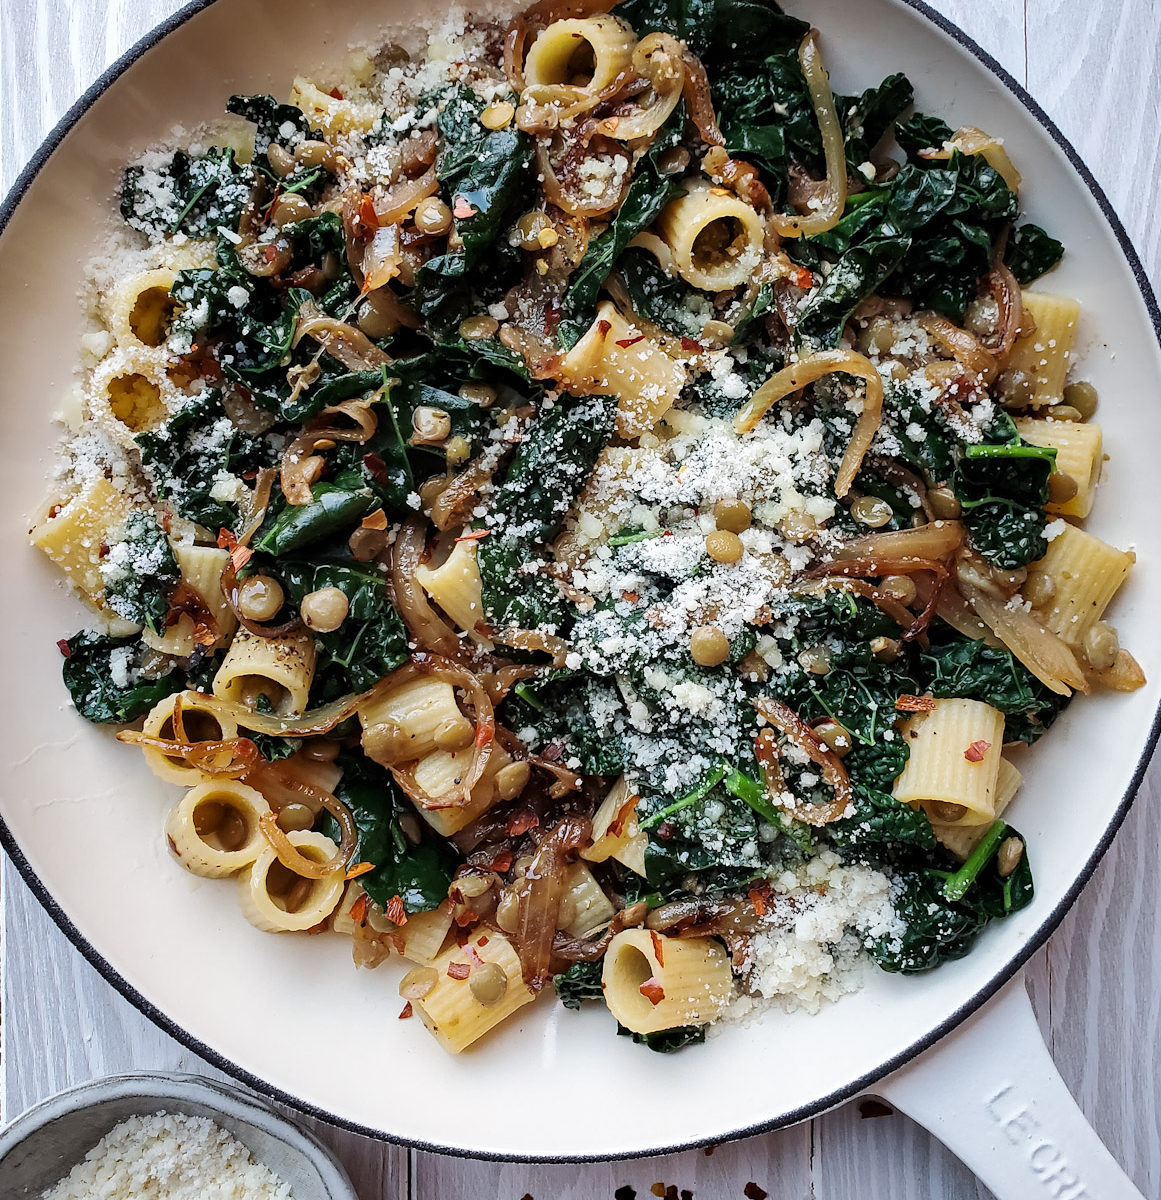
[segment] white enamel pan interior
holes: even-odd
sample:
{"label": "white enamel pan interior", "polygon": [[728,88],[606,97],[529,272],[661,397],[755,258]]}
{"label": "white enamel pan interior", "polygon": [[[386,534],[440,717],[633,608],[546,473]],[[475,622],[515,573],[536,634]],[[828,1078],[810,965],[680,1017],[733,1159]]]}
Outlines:
{"label": "white enamel pan interior", "polygon": [[0,560],[4,565],[4,645],[0,660],[2,798],[5,844],[39,897],[81,951],[134,1003],[188,1046],[262,1092],[361,1131],[429,1147],[483,1156],[564,1160],[635,1155],[720,1140],[793,1123],[862,1091],[947,1034],[1004,984],[1058,923],[1113,835],[1152,748],[1161,677],[1161,634],[1154,611],[1161,580],[1161,523],[1140,507],[1140,481],[1155,474],[1161,415],[1155,396],[1161,372],[1156,309],[1121,227],[1045,117],[964,38],[903,0],[825,0],[790,5],[819,25],[835,86],[849,93],[901,68],[914,79],[921,108],[1000,134],[1024,175],[1028,211],[1067,243],[1069,257],[1042,286],[1082,299],[1085,373],[1098,386],[1110,465],[1090,528],[1138,553],[1140,562],[1115,611],[1116,624],[1150,677],[1133,696],[1104,695],[1075,705],[1023,765],[1027,783],[1012,815],[1030,844],[1038,891],[1032,907],[988,931],[970,956],[924,977],[901,979],[869,970],[863,990],[813,1017],[775,1013],[672,1057],[651,1054],[618,1037],[607,1012],[571,1013],[548,1001],[531,1007],[477,1049],[448,1058],[416,1021],[398,1021],[397,970],[354,971],[346,938],[263,935],[242,919],[231,884],[198,879],[178,869],[166,854],[161,822],[175,794],[151,775],[139,756],[81,720],[65,701],[56,641],[81,627],[85,613],[26,540],[27,518],[44,496],[57,432],[49,420],[73,373],[84,262],[100,249],[115,211],[117,175],[126,158],[171,131],[217,118],[231,91],[285,93],[294,74],[327,63],[389,23],[416,23],[439,6],[411,0],[219,0],[183,10],[102,80],[55,132],[8,199],[0,247],[0,378],[5,468],[0,475]]}

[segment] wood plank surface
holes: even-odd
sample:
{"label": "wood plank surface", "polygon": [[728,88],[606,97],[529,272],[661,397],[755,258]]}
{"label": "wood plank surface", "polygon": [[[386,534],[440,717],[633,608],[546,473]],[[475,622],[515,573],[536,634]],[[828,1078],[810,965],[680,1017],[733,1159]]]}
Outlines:
{"label": "wood plank surface", "polygon": [[[315,1124],[347,1164],[363,1200],[522,1200],[603,1200],[625,1184],[646,1198],[655,1183],[674,1184],[705,1200],[733,1200],[753,1180],[775,1200],[945,1200],[965,1200],[990,1194],[936,1140],[900,1114],[867,1120],[850,1105],[795,1129],[719,1148],[640,1162],[571,1167],[483,1164],[402,1150]],[[1034,1003],[1058,1064],[1080,1105],[1146,1196],[1161,1196],[1161,927],[1157,919],[1161,890],[1161,768],[1152,771],[1124,830],[1075,909],[1029,970]],[[1062,127],[1110,193],[1155,280],[1161,275],[1161,207],[1156,196],[1161,157],[1156,131],[1161,110],[1161,8],[1155,0],[936,0],[934,6],[958,23],[1026,84]],[[0,1061],[0,1109],[6,1119],[60,1088],[94,1076],[132,1069],[214,1071],[150,1023],[109,987],[60,934],[5,858],[0,876],[3,1046]],[[131,43],[180,5],[174,0],[0,0],[0,188],[6,189],[45,133],[89,82]]]}

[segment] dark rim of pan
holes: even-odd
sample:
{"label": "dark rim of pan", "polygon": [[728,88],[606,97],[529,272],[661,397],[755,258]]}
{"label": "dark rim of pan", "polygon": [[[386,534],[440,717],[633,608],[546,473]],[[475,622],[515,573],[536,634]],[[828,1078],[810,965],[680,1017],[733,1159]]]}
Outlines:
{"label": "dark rim of pan", "polygon": [[[1113,817],[1084,866],[1059,903],[1006,966],[968,998],[936,1028],[874,1069],[815,1101],[768,1121],[760,1121],[706,1138],[600,1156],[604,1159],[626,1159],[667,1154],[768,1132],[792,1125],[828,1110],[853,1097],[929,1048],[983,1005],[1033,956],[1058,926],[1094,872],[1124,820],[1145,773],[1161,732],[1161,711],[1155,717],[1130,782]],[[357,1134],[443,1154],[479,1159],[557,1163],[591,1161],[591,1156],[550,1154],[527,1156],[494,1153],[399,1137],[339,1116],[279,1088],[235,1064],[176,1023],[123,978],[82,935],[36,875],[0,815],[0,841],[36,898],[85,959],[125,998],[164,1031],[212,1065],[266,1097]],[[922,0],[896,0],[923,16],[970,53],[1004,84],[1059,146],[1096,201],[1122,249],[1161,345],[1161,310],[1137,252],[1105,192],[1067,138],[1022,85],[961,29]],[[32,156],[0,206],[0,236],[20,201],[66,135],[118,78],[165,37],[219,0],[192,0],[142,38],[104,72],[69,109]]]}

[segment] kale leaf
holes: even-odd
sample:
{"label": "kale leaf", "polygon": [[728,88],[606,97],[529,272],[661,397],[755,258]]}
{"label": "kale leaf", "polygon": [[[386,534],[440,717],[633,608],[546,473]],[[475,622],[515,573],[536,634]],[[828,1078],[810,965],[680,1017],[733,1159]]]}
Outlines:
{"label": "kale leaf", "polygon": [[603,958],[593,962],[575,962],[564,972],[553,976],[553,986],[559,1000],[567,1008],[579,1011],[585,1001],[603,999],[603,991],[601,983],[603,964]]}
{"label": "kale leaf", "polygon": [[646,1034],[636,1033],[618,1024],[617,1035],[630,1037],[635,1044],[641,1044],[658,1053],[671,1053],[690,1045],[703,1043],[705,1039],[705,1026],[696,1026],[678,1027]]}
{"label": "kale leaf", "polygon": [[1040,227],[1030,222],[1016,228],[1010,237],[1005,253],[1005,261],[1020,285],[1028,285],[1057,265],[1065,253],[1063,244],[1049,235]]}
{"label": "kale leaf", "polygon": [[126,724],[143,715],[161,700],[182,688],[185,680],[183,673],[176,669],[158,678],[145,677],[140,670],[141,660],[146,648],[139,639],[106,637],[90,631],[81,631],[60,645],[64,656],[61,675],[77,710],[89,722]]}
{"label": "kale leaf", "polygon": [[552,742],[564,743],[580,761],[582,770],[586,775],[613,776],[622,773],[627,763],[627,750],[621,737],[598,726],[593,714],[597,700],[608,700],[612,694],[612,685],[591,675],[562,669],[548,672],[541,676],[518,683],[505,701],[501,713],[505,726],[514,730],[533,729],[540,745]]}
{"label": "kale leaf", "polygon": [[177,413],[156,429],[135,435],[142,462],[159,498],[169,500],[179,515],[212,530],[234,527],[238,515],[235,505],[214,498],[215,484],[225,475],[239,475],[273,464],[273,454],[265,440],[242,433],[226,416],[219,391],[209,390],[190,398]]}
{"label": "kale leaf", "polygon": [[147,170],[141,163],[128,166],[122,175],[120,213],[129,225],[156,240],[179,231],[193,237],[210,237],[218,227],[236,228],[242,211],[250,196],[254,181],[253,170],[237,163],[233,149],[212,148],[202,155],[193,157],[183,150],[176,151],[166,164]]}
{"label": "kale leaf", "polygon": [[897,800],[888,792],[857,785],[853,788],[853,813],[827,825],[826,834],[835,847],[843,851],[844,858],[878,865],[929,853],[935,849],[936,843],[930,822],[922,809],[917,810]]}
{"label": "kale leaf", "polygon": [[180,571],[168,538],[151,511],[136,508],[127,517],[102,564],[102,572],[105,582],[105,599],[109,608],[123,619],[135,624],[147,626],[156,634],[160,634],[169,608],[169,598],[180,577]]}
{"label": "kale leaf", "polygon": [[[424,829],[422,840],[414,845],[405,835],[399,821],[399,815],[413,811],[409,801],[399,791],[389,773],[359,753],[343,753],[337,760],[344,773],[334,793],[351,812],[360,836],[354,859],[375,864],[375,869],[359,877],[359,882],[374,903],[384,910],[396,894],[409,914],[433,910],[447,898],[448,888],[458,864],[458,855],[445,841]],[[327,814],[320,825],[322,831],[337,840],[337,823]]]}
{"label": "kale leaf", "polygon": [[377,505],[377,497],[359,476],[341,473],[331,482],[312,485],[312,502],[302,505],[286,505],[262,527],[254,545],[255,550],[278,557],[292,553],[326,540],[334,539],[352,529],[356,523]]}
{"label": "kale leaf", "polygon": [[483,601],[486,619],[497,627],[559,626],[564,618],[558,588],[538,569],[540,561],[532,547],[545,545],[559,531],[563,518],[588,480],[599,453],[612,434],[616,403],[608,397],[591,397],[581,400],[563,394],[530,428],[491,500],[491,512],[499,519],[479,545],[477,557],[483,584]]}
{"label": "kale leaf", "polygon": [[308,593],[329,587],[338,588],[348,599],[348,615],[339,628],[331,632],[315,634],[318,659],[312,692],[319,701],[367,689],[406,661],[408,655],[406,630],[388,595],[385,574],[374,564],[315,560],[311,561],[281,561],[279,568],[290,601],[297,608]]}
{"label": "kale leaf", "polygon": [[226,104],[227,111],[255,124],[254,161],[270,178],[278,180],[283,190],[299,190],[293,186],[301,181],[293,177],[284,180],[271,169],[268,156],[270,144],[276,144],[284,149],[292,150],[296,144],[304,140],[321,140],[323,135],[311,127],[304,113],[295,105],[280,102],[270,95],[231,95]]}

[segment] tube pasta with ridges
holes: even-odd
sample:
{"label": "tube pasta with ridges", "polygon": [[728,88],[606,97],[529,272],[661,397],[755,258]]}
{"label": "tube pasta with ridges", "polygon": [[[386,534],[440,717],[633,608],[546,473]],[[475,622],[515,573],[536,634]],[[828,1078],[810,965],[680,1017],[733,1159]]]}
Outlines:
{"label": "tube pasta with ridges", "polygon": [[[496,775],[514,761],[502,747],[494,746],[483,775],[472,790],[471,800],[469,804],[442,808],[430,808],[421,803],[415,804],[419,815],[441,836],[448,837],[465,827],[504,798],[496,789]],[[414,781],[426,795],[434,799],[450,791],[459,784],[465,771],[470,770],[474,754],[473,748],[469,747],[458,751],[434,750],[414,766]]]}
{"label": "tube pasta with ridges", "polygon": [[[474,936],[463,947],[453,946],[430,963],[437,973],[437,981],[427,995],[413,1002],[413,1008],[440,1044],[451,1053],[459,1053],[535,998],[523,980],[520,959],[510,941],[502,933],[489,931]],[[480,962],[497,964],[503,972],[506,984],[502,996],[490,1005],[482,1004],[473,993],[470,980],[472,971],[481,970]]]}
{"label": "tube pasta with ridges", "polygon": [[316,663],[316,651],[313,636],[304,630],[273,638],[259,637],[239,627],[213,680],[213,694],[255,708],[258,696],[266,696],[276,714],[287,716],[300,714],[306,710]]}
{"label": "tube pasta with ridges", "polygon": [[174,855],[191,873],[208,878],[223,878],[250,866],[269,848],[259,826],[259,819],[271,810],[265,798],[255,789],[237,780],[216,780],[202,783],[188,791],[169,812],[165,827],[166,835]]}
{"label": "tube pasta with ridges", "polygon": [[594,98],[629,64],[636,39],[624,23],[609,14],[599,14],[586,18],[555,21],[539,33],[527,53],[523,68],[526,96],[537,101],[546,90],[563,88],[582,92]]}
{"label": "tube pasta with ridges", "polygon": [[1087,423],[1021,418],[1014,422],[1022,439],[1036,446],[1057,448],[1055,471],[1068,476],[1077,484],[1077,494],[1067,501],[1059,503],[1050,501],[1046,506],[1047,511],[1064,516],[1083,519],[1091,513],[1103,466],[1103,443],[1101,427],[1094,423]]}
{"label": "tube pasta with ridges", "polygon": [[729,960],[723,947],[713,939],[668,937],[646,929],[628,929],[613,937],[606,954],[602,979],[605,1002],[619,1023],[633,1032],[646,1034],[679,1027],[705,1025],[720,1016],[730,998],[732,982]]}
{"label": "tube pasta with ridges", "polygon": [[[945,824],[932,821],[932,827],[937,840],[960,859],[966,861],[975,847],[984,836],[989,828],[987,824],[971,826]],[[1001,758],[996,782],[994,816],[999,818],[1014,798],[1022,782],[1021,774],[1007,759]]]}
{"label": "tube pasta with ridges", "polygon": [[686,368],[667,354],[658,343],[628,322],[611,302],[605,300],[598,307],[596,320],[562,360],[560,369],[562,381],[574,392],[613,395],[618,399],[616,429],[621,437],[634,438],[648,431],[676,402],[687,379]]}
{"label": "tube pasta with ridges", "polygon": [[1035,613],[1047,628],[1071,645],[1080,645],[1088,629],[1103,616],[1108,605],[1129,574],[1136,555],[1118,549],[1076,526],[1067,525],[1050,541],[1046,555],[1033,565],[1034,569],[1051,579],[1055,587],[1052,599]]}
{"label": "tube pasta with ridges", "polygon": [[[201,597],[214,619],[217,636],[215,645],[224,645],[237,627],[237,620],[221,590],[220,579],[229,557],[229,551],[216,547],[200,546],[189,543],[177,543],[172,547],[181,575],[181,579]],[[157,651],[180,657],[189,657],[195,650],[194,625],[193,617],[183,613],[174,625],[166,627],[159,635],[146,628],[142,635],[144,643]]]}
{"label": "tube pasta with ridges", "polygon": [[[235,738],[238,732],[236,723],[228,716],[209,707],[197,692],[185,691],[167,697],[156,704],[145,717],[142,730],[146,735],[172,741],[175,736],[173,717],[175,705],[180,697],[182,705],[182,719],[187,741],[223,741]],[[146,762],[155,775],[168,782],[191,787],[205,781],[205,775],[179,758],[168,755],[156,747],[143,745],[142,750]]]}
{"label": "tube pasta with ridges", "polygon": [[[965,826],[986,824],[994,819],[997,781],[1003,741],[1004,715],[987,704],[967,698],[936,699],[932,710],[915,714],[906,722],[901,733],[909,750],[908,762],[894,784],[893,795],[902,803],[921,806],[946,825]],[[955,805],[965,810],[957,820],[945,820],[934,805]]]}
{"label": "tube pasta with ridges", "polygon": [[[274,933],[304,931],[319,925],[331,915],[341,900],[345,886],[343,869],[339,868],[320,879],[293,878],[287,891],[277,897],[271,890],[270,874],[278,861],[273,848],[267,845],[252,864],[244,868],[239,878],[240,903],[245,917],[260,930]],[[312,831],[288,833],[288,840],[302,856],[321,864],[333,858],[338,848],[330,838]],[[304,894],[291,912],[284,906],[287,897],[300,890]],[[287,869],[278,863],[280,874],[288,874]]]}
{"label": "tube pasta with ridges", "polygon": [[385,767],[423,759],[438,749],[463,750],[471,745],[475,732],[472,723],[459,709],[452,684],[432,677],[421,676],[387,692],[361,708],[359,715],[363,728],[363,746],[367,755]]}
{"label": "tube pasta with ridges", "polygon": [[759,213],[735,195],[699,179],[688,186],[685,194],[669,203],[657,220],[657,231],[670,250],[675,270],[687,282],[700,289],[711,292],[729,290],[746,282],[761,260],[766,235]]}
{"label": "tube pasta with ridges", "polygon": [[558,927],[571,936],[581,938],[589,937],[606,926],[615,914],[614,906],[600,886],[589,868],[582,862],[577,862],[570,867],[566,875],[558,919]]}
{"label": "tube pasta with ridges", "polygon": [[1030,391],[1028,402],[1035,405],[1049,405],[1061,402],[1066,377],[1070,366],[1080,308],[1079,303],[1073,299],[1026,291],[1022,294],[1025,314],[1036,322],[1033,333],[1017,338],[1006,365],[1006,370],[1022,372],[1026,377]]}
{"label": "tube pasta with ridges", "polygon": [[118,283],[109,295],[105,308],[107,325],[118,345],[128,349],[159,347],[164,343],[175,304],[169,294],[178,274],[170,268],[157,268],[131,276]]}
{"label": "tube pasta with ridges", "polygon": [[481,578],[476,556],[476,541],[457,541],[446,559],[438,568],[422,563],[415,571],[415,579],[428,595],[460,629],[467,631],[472,638],[491,650],[491,643],[475,632],[477,623],[484,619]]}

